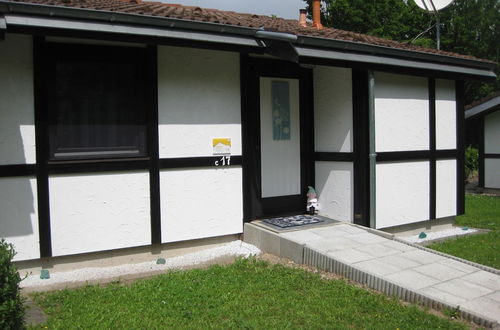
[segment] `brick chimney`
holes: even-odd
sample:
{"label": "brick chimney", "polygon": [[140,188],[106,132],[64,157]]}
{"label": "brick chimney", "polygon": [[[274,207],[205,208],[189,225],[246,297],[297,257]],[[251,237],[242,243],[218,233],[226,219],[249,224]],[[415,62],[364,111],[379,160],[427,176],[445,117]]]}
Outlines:
{"label": "brick chimney", "polygon": [[322,29],[323,27],[321,23],[321,10],[320,12],[321,5],[320,0],[313,0],[312,4],[313,6],[312,14],[313,18],[313,27],[314,27],[318,29]]}
{"label": "brick chimney", "polygon": [[307,24],[306,19],[307,13],[306,9],[300,9],[299,12],[299,26],[303,27],[307,27]]}

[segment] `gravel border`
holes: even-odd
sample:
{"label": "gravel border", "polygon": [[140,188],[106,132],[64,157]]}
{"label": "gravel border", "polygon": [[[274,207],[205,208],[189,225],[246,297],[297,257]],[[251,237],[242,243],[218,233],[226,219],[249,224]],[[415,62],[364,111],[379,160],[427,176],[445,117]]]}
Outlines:
{"label": "gravel border", "polygon": [[[237,240],[218,247],[213,248],[172,258],[164,258],[165,264],[157,264],[157,258],[153,255],[154,260],[146,262],[108,267],[94,267],[84,268],[63,272],[50,272],[50,279],[40,279],[40,273],[34,273],[27,276],[20,284],[24,291],[41,291],[58,289],[66,287],[73,287],[88,283],[104,283],[123,278],[131,279],[136,278],[145,277],[149,275],[160,274],[168,270],[185,268],[200,265],[200,266],[225,257],[248,257],[254,255],[258,255],[262,252],[256,246]],[[161,258],[161,254],[157,257]]]}

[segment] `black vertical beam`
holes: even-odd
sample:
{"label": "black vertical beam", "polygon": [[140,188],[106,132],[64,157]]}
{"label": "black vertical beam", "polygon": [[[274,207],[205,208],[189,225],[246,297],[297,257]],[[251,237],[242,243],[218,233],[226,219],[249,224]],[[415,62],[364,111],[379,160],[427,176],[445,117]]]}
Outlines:
{"label": "black vertical beam", "polygon": [[150,198],[151,232],[151,244],[161,244],[162,240],[161,233],[161,218],[160,195],[159,157],[158,107],[157,60],[157,46],[147,46],[147,54],[145,59],[147,71],[148,97],[149,102],[148,127],[147,140],[148,138],[148,148],[150,161],[149,168]]}
{"label": "black vertical beam", "polygon": [[476,129],[478,136],[478,149],[479,153],[478,166],[478,186],[484,188],[485,168],[485,143],[484,120],[484,116],[481,116],[481,117],[477,119],[478,125],[477,124]]}
{"label": "black vertical beam", "polygon": [[465,140],[464,121],[465,123],[464,112],[464,94],[465,92],[464,81],[458,80],[456,82],[456,121],[457,143],[457,215],[461,215],[465,213]]}
{"label": "black vertical beam", "polygon": [[355,224],[362,225],[368,227],[370,226],[369,212],[370,208],[369,154],[368,99],[368,72],[365,70],[352,69],[352,76],[353,114],[353,140],[354,162],[353,166],[354,172],[353,176],[354,196],[353,216]]}
{"label": "black vertical beam", "polygon": [[429,171],[430,176],[429,179],[429,219],[436,219],[436,97],[435,78],[429,78],[428,81],[429,105],[429,150],[430,148]]}
{"label": "black vertical beam", "polygon": [[302,67],[300,75],[300,85],[299,89],[300,97],[300,122],[303,129],[301,129],[301,151],[302,181],[301,185],[304,187],[311,186],[315,187],[315,159],[314,128],[314,90],[313,69],[303,69]]}
{"label": "black vertical beam", "polygon": [[33,41],[34,92],[35,116],[36,163],[37,193],[38,215],[40,258],[52,257],[51,231],[50,216],[49,184],[48,171],[49,138],[48,121],[48,93],[47,86],[49,85],[46,79],[48,76],[48,60],[44,37],[34,36]]}

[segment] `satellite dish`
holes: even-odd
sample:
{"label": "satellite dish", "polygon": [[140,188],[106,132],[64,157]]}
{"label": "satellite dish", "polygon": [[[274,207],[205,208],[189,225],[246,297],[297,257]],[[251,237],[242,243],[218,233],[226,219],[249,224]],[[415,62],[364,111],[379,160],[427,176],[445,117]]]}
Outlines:
{"label": "satellite dish", "polygon": [[419,7],[429,12],[434,12],[434,13],[436,17],[436,33],[437,49],[440,50],[440,22],[439,15],[438,11],[446,7],[451,4],[454,0],[413,0],[416,4]]}
{"label": "satellite dish", "polygon": [[451,4],[454,0],[414,0],[417,6],[425,10],[430,11],[438,11],[446,7]]}

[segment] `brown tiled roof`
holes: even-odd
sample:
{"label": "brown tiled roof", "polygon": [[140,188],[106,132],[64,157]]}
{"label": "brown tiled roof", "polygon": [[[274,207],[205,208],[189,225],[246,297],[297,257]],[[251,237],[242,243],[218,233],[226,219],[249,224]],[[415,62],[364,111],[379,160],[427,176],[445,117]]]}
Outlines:
{"label": "brown tiled roof", "polygon": [[241,13],[174,4],[136,0],[13,0],[13,2],[29,3],[106,11],[170,18],[230,25],[253,28],[262,28],[268,31],[289,33],[298,35],[339,40],[386,47],[411,51],[429,53],[461,58],[490,62],[470,56],[416,46],[409,44],[342,30],[330,28],[316,29],[311,26],[305,27],[300,27],[297,20],[277,18],[261,15]]}
{"label": "brown tiled roof", "polygon": [[468,110],[481,104],[491,100],[492,99],[493,99],[500,96],[500,91],[497,91],[479,100],[475,101],[472,103],[466,106],[465,105],[465,110]]}

